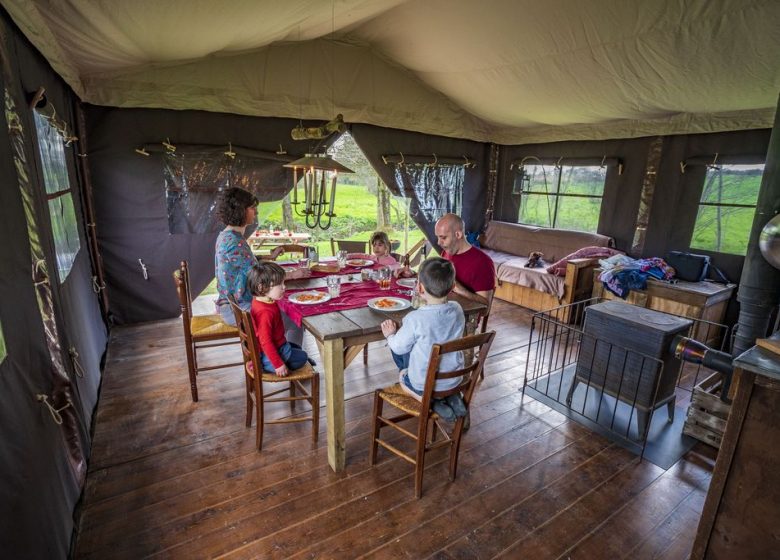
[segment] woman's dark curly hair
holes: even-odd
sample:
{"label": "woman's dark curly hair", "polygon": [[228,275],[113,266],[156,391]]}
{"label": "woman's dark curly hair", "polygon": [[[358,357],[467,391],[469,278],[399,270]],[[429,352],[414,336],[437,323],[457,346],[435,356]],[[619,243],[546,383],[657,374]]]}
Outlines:
{"label": "woman's dark curly hair", "polygon": [[233,187],[224,191],[218,202],[217,209],[217,215],[221,222],[227,226],[244,226],[245,216],[247,208],[258,205],[258,200],[255,195],[243,189],[237,187]]}

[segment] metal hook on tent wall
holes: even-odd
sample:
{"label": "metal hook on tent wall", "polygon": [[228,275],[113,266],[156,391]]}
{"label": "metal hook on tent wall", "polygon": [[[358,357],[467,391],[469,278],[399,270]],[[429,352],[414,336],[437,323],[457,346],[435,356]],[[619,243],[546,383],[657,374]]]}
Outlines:
{"label": "metal hook on tent wall", "polygon": [[713,159],[712,163],[709,165],[712,167],[717,167],[717,162],[719,155],[720,154],[716,152]]}
{"label": "metal hook on tent wall", "polygon": [[138,261],[142,271],[142,273],[144,280],[148,280],[149,278],[147,266],[144,264],[141,258],[139,258]]}
{"label": "metal hook on tent wall", "polygon": [[232,160],[236,158],[236,154],[232,149],[232,144],[233,143],[229,142],[228,150],[224,153],[224,155]]}
{"label": "metal hook on tent wall", "polygon": [[603,155],[603,156],[602,160],[600,164],[600,168],[604,168],[606,159],[606,155]]}
{"label": "metal hook on tent wall", "polygon": [[430,164],[434,167],[437,167],[438,165],[438,158],[436,154],[434,152],[433,155],[434,160],[432,164]]}
{"label": "metal hook on tent wall", "polygon": [[142,148],[138,148],[134,149],[135,153],[145,156],[150,156],[150,153],[146,151],[144,147],[140,147]]}
{"label": "metal hook on tent wall", "polygon": [[681,174],[684,174],[687,166],[684,161],[680,161],[680,168]]}
{"label": "metal hook on tent wall", "polygon": [[280,143],[279,146],[279,150],[277,151],[276,152],[277,155],[286,155],[287,153],[286,151]]}
{"label": "metal hook on tent wall", "polygon": [[562,167],[561,163],[562,165],[563,156],[560,156],[558,160],[555,164],[555,167],[561,168]]}
{"label": "metal hook on tent wall", "polygon": [[176,147],[170,143],[169,137],[168,139],[167,137],[166,139],[162,144],[170,153],[174,153],[176,151]]}

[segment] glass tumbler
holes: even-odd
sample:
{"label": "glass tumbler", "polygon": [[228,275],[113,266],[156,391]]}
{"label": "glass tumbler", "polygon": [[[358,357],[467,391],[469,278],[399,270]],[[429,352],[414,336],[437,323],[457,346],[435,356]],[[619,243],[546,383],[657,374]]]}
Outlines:
{"label": "glass tumbler", "polygon": [[390,268],[386,267],[383,267],[377,270],[377,281],[381,289],[386,290],[390,288],[391,282],[391,276],[392,276]]}
{"label": "glass tumbler", "polygon": [[348,253],[346,250],[339,250],[337,253],[337,260],[339,268],[343,268],[347,265],[346,264]]}
{"label": "glass tumbler", "polygon": [[328,276],[326,279],[327,289],[328,287],[328,292],[331,298],[339,297],[340,293],[340,289],[341,279],[339,276]]}

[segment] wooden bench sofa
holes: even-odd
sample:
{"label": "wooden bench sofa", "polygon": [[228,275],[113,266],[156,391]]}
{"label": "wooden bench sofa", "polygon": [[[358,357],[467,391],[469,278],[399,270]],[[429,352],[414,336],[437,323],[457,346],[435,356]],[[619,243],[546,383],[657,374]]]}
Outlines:
{"label": "wooden bench sofa", "polygon": [[[614,245],[612,238],[604,235],[568,230],[546,228],[496,221],[491,221],[480,239],[480,246],[492,259],[496,268],[498,284],[494,297],[537,311],[548,310],[590,297],[593,284],[593,269],[598,266],[598,258],[574,258],[565,263],[565,276],[559,276],[547,271],[548,267],[571,254],[586,247],[602,247],[608,249]],[[543,253],[543,266],[539,268],[525,268],[529,254],[535,251]]]}

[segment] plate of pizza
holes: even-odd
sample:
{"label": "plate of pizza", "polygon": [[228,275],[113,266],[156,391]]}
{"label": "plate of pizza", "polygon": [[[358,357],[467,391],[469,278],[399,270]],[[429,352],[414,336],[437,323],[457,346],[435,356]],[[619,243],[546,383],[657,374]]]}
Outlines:
{"label": "plate of pizza", "polygon": [[346,260],[346,265],[353,267],[360,268],[370,266],[374,264],[374,261],[367,259],[354,258]]}
{"label": "plate of pizza", "polygon": [[403,310],[411,306],[411,302],[403,298],[393,297],[379,297],[370,299],[367,303],[370,308],[379,311],[388,312],[393,311],[391,312]]}
{"label": "plate of pizza", "polygon": [[311,305],[325,302],[331,299],[331,297],[328,293],[314,290],[304,291],[291,294],[288,298],[289,301],[293,303],[305,305]]}

